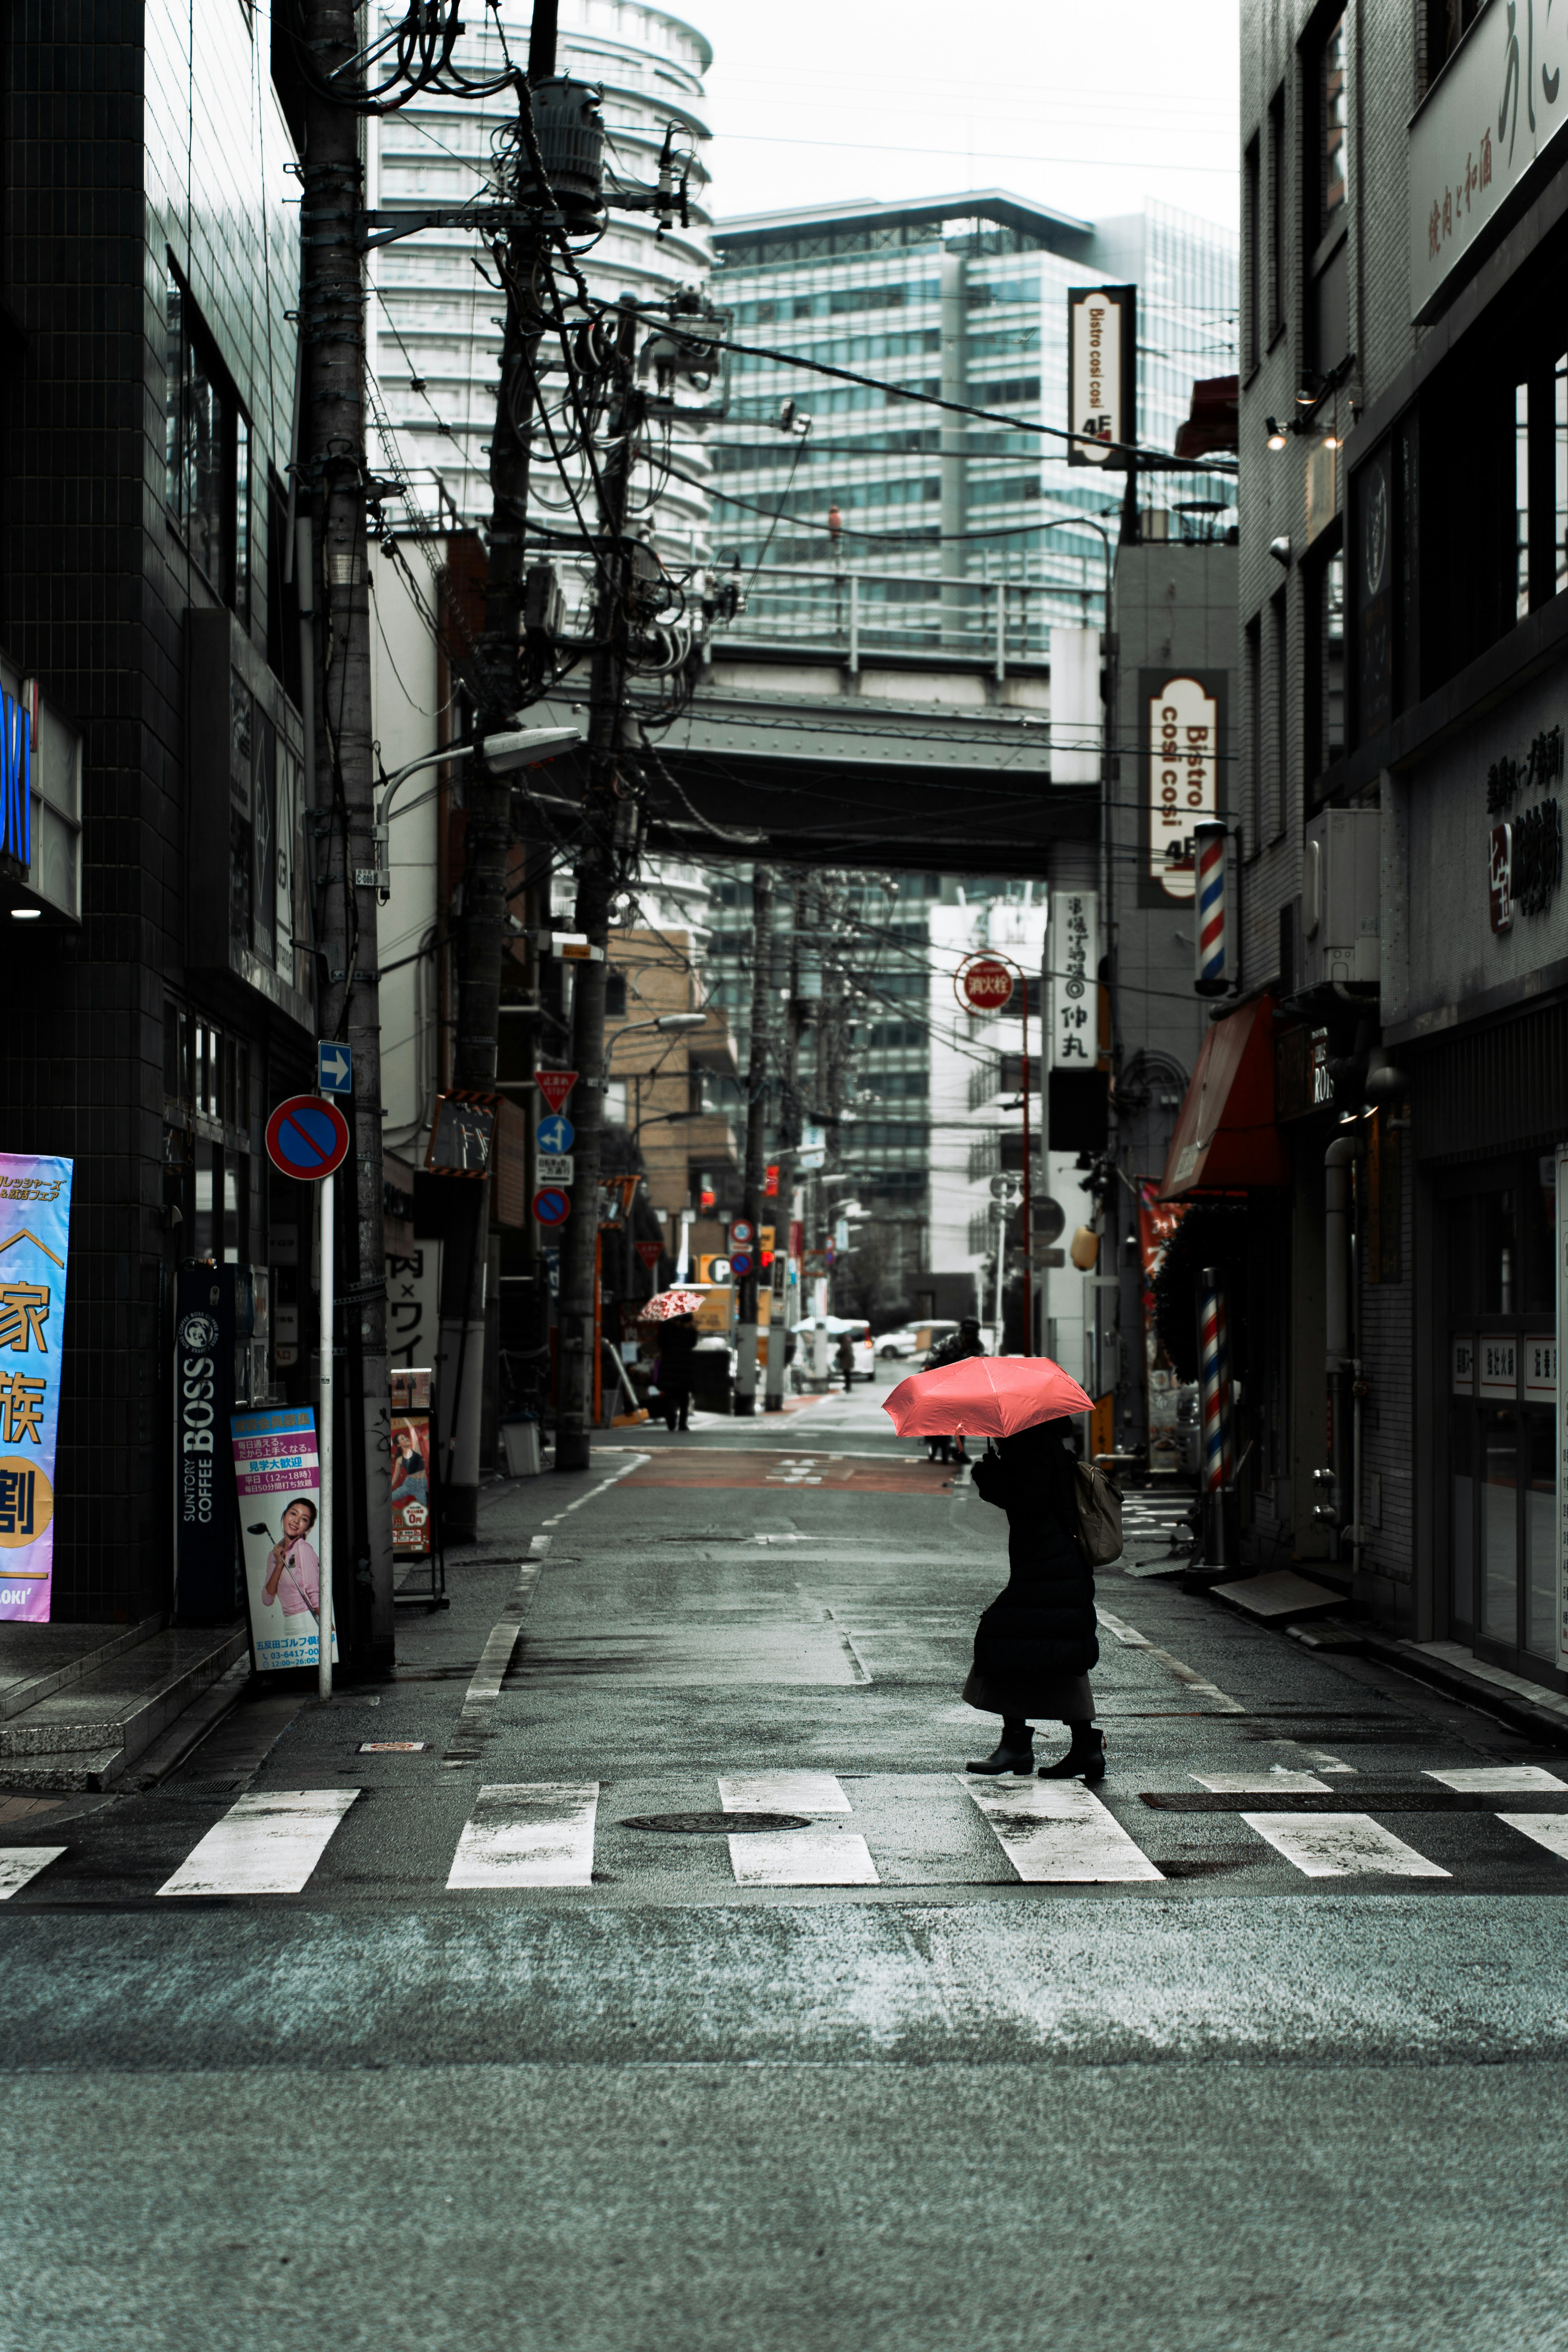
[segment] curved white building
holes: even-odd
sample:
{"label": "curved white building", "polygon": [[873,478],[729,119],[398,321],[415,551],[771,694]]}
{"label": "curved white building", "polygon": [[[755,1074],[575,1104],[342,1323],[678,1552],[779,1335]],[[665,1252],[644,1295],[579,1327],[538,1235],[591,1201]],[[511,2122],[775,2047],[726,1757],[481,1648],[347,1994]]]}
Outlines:
{"label": "curved white building", "polygon": [[[372,369],[383,406],[427,511],[482,528],[492,507],[486,451],[494,425],[500,298],[474,265],[485,257],[480,239],[469,231],[432,228],[374,252],[368,323]],[[647,186],[655,182],[667,126],[674,124],[678,148],[697,157],[709,137],[702,78],[712,58],[708,41],[681,18],[637,0],[562,0],[557,66],[561,74],[603,85],[607,183]],[[489,180],[492,137],[515,121],[515,104],[506,92],[489,99],[425,98],[371,123],[370,199],[378,208],[457,207],[476,198]],[[605,231],[581,265],[594,292],[611,298],[627,290],[644,299],[706,283],[713,261],[705,172],[698,161],[690,173],[689,226],[659,233],[654,215],[608,210]],[[658,537],[677,555],[705,551],[706,504],[700,493],[671,478],[659,493]],[[503,68],[501,32],[490,9],[476,5],[458,62],[476,79]],[[530,27],[527,7],[504,0],[500,25],[511,58],[526,60]],[[683,436],[682,464],[705,474],[700,445]],[[543,496],[559,510],[561,485],[544,479]]]}

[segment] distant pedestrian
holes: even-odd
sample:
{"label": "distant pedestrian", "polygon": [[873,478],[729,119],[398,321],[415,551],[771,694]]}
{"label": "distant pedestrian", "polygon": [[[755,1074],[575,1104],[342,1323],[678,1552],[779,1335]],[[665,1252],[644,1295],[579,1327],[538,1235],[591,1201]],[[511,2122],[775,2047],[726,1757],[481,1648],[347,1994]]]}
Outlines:
{"label": "distant pedestrian", "polygon": [[837,1362],[844,1377],[845,1394],[848,1394],[852,1388],[855,1365],[855,1354],[853,1336],[847,1329],[839,1334],[837,1349]]}
{"label": "distant pedestrian", "polygon": [[[978,1318],[971,1316],[962,1319],[957,1330],[930,1350],[923,1370],[932,1370],[974,1356],[984,1356],[986,1352]],[[963,1463],[967,1459],[963,1434],[927,1438],[929,1458],[933,1461]]]}
{"label": "distant pedestrian", "polygon": [[1105,1771],[1104,1735],[1093,1725],[1094,1703],[1088,1673],[1099,1659],[1093,1577],[1079,1538],[1073,1459],[1065,1444],[1071,1424],[1058,1418],[1005,1438],[974,1465],[973,1486],[984,1500],[1006,1510],[1009,1528],[1009,1583],[984,1612],[975,1637],[973,1666],[962,1694],[970,1706],[1002,1717],[1002,1738],[991,1756],[966,1768],[974,1773],[1026,1775],[1035,1769],[1030,1717],[1062,1719],[1071,1738],[1068,1755],[1040,1769],[1039,1777],[1100,1780]]}
{"label": "distant pedestrian", "polygon": [[692,1360],[698,1338],[694,1319],[689,1313],[671,1318],[663,1330],[655,1374],[660,1406],[668,1432],[688,1431],[692,1383]]}

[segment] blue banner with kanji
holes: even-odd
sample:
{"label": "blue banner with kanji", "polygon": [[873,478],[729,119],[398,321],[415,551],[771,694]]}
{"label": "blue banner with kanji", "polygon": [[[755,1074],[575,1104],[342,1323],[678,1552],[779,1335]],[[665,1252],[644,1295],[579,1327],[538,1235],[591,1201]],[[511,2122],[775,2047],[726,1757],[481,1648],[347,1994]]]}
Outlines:
{"label": "blue banner with kanji", "polygon": [[0,1153],[0,1620],[47,1622],[51,1612],[56,1459],[66,1297],[72,1165],[70,1160]]}

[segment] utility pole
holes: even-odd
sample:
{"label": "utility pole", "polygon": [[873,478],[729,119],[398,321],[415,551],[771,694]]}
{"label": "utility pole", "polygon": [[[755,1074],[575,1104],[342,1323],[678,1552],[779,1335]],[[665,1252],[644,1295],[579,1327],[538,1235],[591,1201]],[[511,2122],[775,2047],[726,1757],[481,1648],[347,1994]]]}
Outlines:
{"label": "utility pole", "polygon": [[642,396],[636,384],[637,315],[628,299],[616,323],[606,455],[601,467],[594,660],[591,673],[587,782],[584,805],[585,840],[578,867],[574,925],[591,952],[574,966],[572,1060],[579,1075],[573,1097],[575,1178],[573,1213],[563,1229],[559,1314],[558,1398],[555,1466],[559,1472],[589,1468],[598,1310],[595,1241],[605,1096],[605,1014],[608,915],[621,856],[631,845],[637,804],[619,789],[636,571],[625,531],[631,475],[642,419]]}
{"label": "utility pole", "polygon": [[[520,206],[526,184],[533,198],[533,216],[514,224],[491,251],[506,293],[498,406],[489,460],[493,505],[488,534],[484,628],[479,649],[482,706],[475,714],[478,740],[507,729],[518,709],[534,370],[543,324],[533,301],[537,266],[546,235],[541,209],[544,202],[521,122],[508,196]],[[493,772],[478,751],[467,766],[461,917],[458,928],[454,1085],[491,1093],[497,1079],[502,967],[509,945],[509,855],[512,833],[510,777]],[[487,1356],[484,1330],[490,1257],[490,1181],[473,1188],[471,1239],[455,1271],[459,1316],[443,1315],[446,1360],[462,1368],[461,1391],[447,1400],[443,1508],[448,1540],[471,1543],[477,1536],[482,1393]],[[555,72],[557,0],[540,0],[531,27],[526,88],[518,88],[519,109],[532,136],[531,89]],[[534,1105],[525,1094],[522,1108],[531,1126]]]}
{"label": "utility pole", "polygon": [[747,1111],[742,1183],[743,1214],[752,1225],[751,1271],[739,1281],[737,1305],[737,1361],[733,1406],[738,1417],[754,1416],[757,1407],[760,1229],[763,1195],[773,1001],[773,878],[771,867],[759,863],[752,867],[752,982],[747,1087]]}
{"label": "utility pole", "polygon": [[764,1411],[770,1413],[782,1412],[785,1381],[785,1344],[788,1324],[788,1278],[796,1154],[800,1134],[799,1095],[799,1055],[804,1009],[800,995],[800,933],[805,920],[805,885],[804,872],[796,868],[793,876],[787,1002],[779,1089],[779,1141],[776,1202],[774,1212],[774,1268],[784,1268],[784,1284],[774,1280],[766,1369]]}
{"label": "utility pole", "polygon": [[[349,1459],[338,1468],[348,1543],[335,1549],[338,1638],[350,1671],[376,1672],[391,1664],[395,1649],[390,1510],[380,1076],[380,1033],[364,444],[365,289],[356,231],[363,196],[360,119],[349,69],[360,48],[355,0],[300,0],[306,49],[312,69],[305,78],[307,134],[302,171],[301,352],[308,376],[301,413],[302,484],[315,509],[322,670],[318,683],[317,773],[311,778],[321,892],[318,978],[321,1035],[349,1043],[353,1054],[353,1150],[340,1224],[344,1265],[340,1287],[347,1371],[342,1423]],[[320,84],[336,73],[345,79],[342,101],[324,95]],[[335,1333],[321,1330],[322,1352],[335,1349]]]}

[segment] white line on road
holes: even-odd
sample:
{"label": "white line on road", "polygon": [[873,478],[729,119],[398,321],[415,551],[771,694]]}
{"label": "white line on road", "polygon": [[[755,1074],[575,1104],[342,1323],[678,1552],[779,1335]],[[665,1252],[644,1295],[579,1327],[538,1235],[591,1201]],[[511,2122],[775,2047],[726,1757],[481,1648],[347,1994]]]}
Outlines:
{"label": "white line on road", "polygon": [[1432,1777],[1454,1791],[1480,1793],[1541,1791],[1562,1794],[1568,1786],[1563,1780],[1539,1766],[1522,1764],[1490,1768],[1463,1768],[1448,1770],[1426,1769],[1423,1777]]}
{"label": "white line on road", "polygon": [[466,1693],[459,1713],[455,1738],[458,1743],[484,1733],[488,1726],[535,1592],[542,1565],[542,1557],[534,1557],[520,1564],[518,1579],[506,1605],[491,1631]]}
{"label": "white line on road", "polygon": [[64,1855],[68,1849],[62,1845],[30,1849],[0,1849],[0,1900],[9,1899],[24,1887],[49,1864]]}
{"label": "white line on road", "polygon": [[1310,1816],[1247,1812],[1239,1816],[1304,1874],[1313,1878],[1369,1874],[1444,1878],[1451,1874],[1426,1858],[1364,1813]]}
{"label": "white line on road", "polygon": [[447,1884],[448,1890],[513,1886],[587,1886],[592,1883],[598,1782],[584,1784],[500,1784],[482,1787],[458,1844]]}
{"label": "white line on road", "polygon": [[613,1473],[597,1486],[576,1498],[542,1523],[547,1528],[557,1526],[563,1518],[605,1492],[632,1470],[653,1458],[649,1453],[631,1451]]}
{"label": "white line on road", "polygon": [[1163,1875],[1104,1806],[1081,1784],[1068,1781],[1029,1782],[1005,1789],[980,1785],[962,1773],[956,1778],[985,1819],[1021,1880],[1030,1883],[1101,1884],[1163,1881]]}
{"label": "white line on road", "polygon": [[548,1549],[552,1539],[551,1536],[544,1534],[536,1534],[531,1538],[530,1550],[531,1556],[542,1558]]}
{"label": "white line on road", "polygon": [[802,1812],[805,1813],[850,1812],[850,1803],[837,1778],[828,1773],[802,1770],[785,1770],[759,1775],[721,1778],[717,1782],[722,1810],[728,1812]]}
{"label": "white line on road", "polygon": [[1188,1776],[1210,1792],[1227,1794],[1264,1793],[1331,1793],[1329,1783],[1315,1774],[1277,1767],[1265,1773],[1193,1773]]}
{"label": "white line on road", "polygon": [[1497,1819],[1521,1832],[1559,1857],[1568,1860],[1568,1814],[1522,1814],[1503,1812],[1497,1815]]}
{"label": "white line on road", "polygon": [[1173,1675],[1196,1696],[1210,1699],[1214,1704],[1203,1712],[1245,1714],[1243,1706],[1152,1642],[1137,1629],[1097,1605],[1097,1619],[1123,1645],[1145,1650]]}
{"label": "white line on road", "polygon": [[309,1881],[334,1832],[361,1791],[356,1789],[268,1791],[243,1796],[201,1840],[174,1874],[157,1890],[160,1895],[215,1895],[299,1893]]}
{"label": "white line on road", "polygon": [[804,1886],[874,1885],[881,1884],[863,1836],[837,1829],[815,1828],[806,1830],[743,1832],[731,1835],[728,1842],[735,1881],[742,1885]]}

